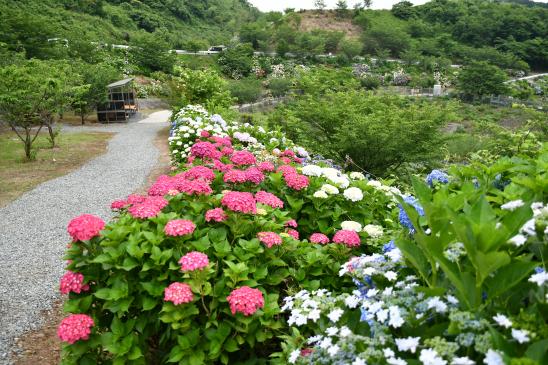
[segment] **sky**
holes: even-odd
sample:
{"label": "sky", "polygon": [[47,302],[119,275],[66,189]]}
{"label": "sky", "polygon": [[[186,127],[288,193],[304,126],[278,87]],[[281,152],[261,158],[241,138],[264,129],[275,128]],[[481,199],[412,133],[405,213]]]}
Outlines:
{"label": "sky", "polygon": [[[269,11],[273,10],[277,11],[281,11],[287,8],[304,9],[314,9],[314,0],[247,0],[261,11]],[[402,0],[372,0],[372,9],[390,9],[392,5]],[[337,0],[324,0],[328,8],[334,8]],[[411,0],[412,3],[417,4],[424,4],[429,0]],[[350,9],[357,2],[362,2],[355,0],[347,0]]]}

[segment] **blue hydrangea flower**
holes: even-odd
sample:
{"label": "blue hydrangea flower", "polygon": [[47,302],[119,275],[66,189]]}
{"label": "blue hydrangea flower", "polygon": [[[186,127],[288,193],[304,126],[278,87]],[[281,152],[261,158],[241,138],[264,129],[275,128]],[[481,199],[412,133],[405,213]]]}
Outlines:
{"label": "blue hydrangea flower", "polygon": [[499,174],[495,176],[495,181],[493,182],[493,186],[498,189],[502,191],[503,191],[506,186],[510,184],[511,181],[508,179],[503,180],[501,174]]}
{"label": "blue hydrangea flower", "polygon": [[394,240],[391,240],[391,241],[383,246],[383,253],[386,253],[391,251],[395,249],[396,247]]}
{"label": "blue hydrangea flower", "polygon": [[[415,229],[409,217],[400,203],[399,206],[399,220],[401,224],[409,229],[411,233],[414,233]],[[408,197],[404,197],[404,201],[408,204],[413,206],[420,216],[424,216],[424,210],[415,197],[411,196],[406,196]]]}
{"label": "blue hydrangea flower", "polygon": [[433,187],[435,181],[437,181],[440,183],[445,184],[449,182],[449,176],[444,172],[440,170],[436,169],[432,170],[430,174],[427,175],[426,180],[426,181],[430,187]]}
{"label": "blue hydrangea flower", "polygon": [[537,267],[533,270],[535,270],[535,274],[536,272],[537,274],[545,272],[545,270],[541,267]]}

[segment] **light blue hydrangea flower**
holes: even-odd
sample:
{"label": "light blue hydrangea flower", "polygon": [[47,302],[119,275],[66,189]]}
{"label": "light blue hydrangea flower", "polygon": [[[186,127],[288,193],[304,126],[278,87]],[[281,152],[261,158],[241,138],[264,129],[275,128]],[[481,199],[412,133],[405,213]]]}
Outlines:
{"label": "light blue hydrangea flower", "polygon": [[440,183],[445,184],[449,182],[449,177],[445,172],[436,169],[431,171],[431,173],[427,175],[426,180],[426,181],[430,187],[434,187],[433,186],[436,181]]}
{"label": "light blue hydrangea flower", "polygon": [[[415,229],[409,217],[405,211],[402,205],[400,203],[399,208],[400,209],[399,216],[400,225],[401,224],[409,229],[411,233],[414,233]],[[406,196],[408,197],[404,197],[404,201],[408,204],[413,206],[420,216],[424,216],[424,210],[415,197],[411,196]]]}

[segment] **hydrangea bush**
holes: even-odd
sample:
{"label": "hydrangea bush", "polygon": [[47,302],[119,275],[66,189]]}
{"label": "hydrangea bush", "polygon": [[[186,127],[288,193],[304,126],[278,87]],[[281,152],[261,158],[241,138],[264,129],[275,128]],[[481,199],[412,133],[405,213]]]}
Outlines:
{"label": "hydrangea bush", "polygon": [[391,364],[546,364],[548,343],[547,308],[548,277],[546,273],[548,150],[533,158],[503,159],[493,166],[473,165],[432,172],[422,181],[414,178],[411,191],[405,192],[356,172],[347,173],[294,144],[280,133],[248,124],[230,123],[198,106],[187,106],[174,116],[169,140],[173,174],[159,177],[144,196],[134,194],[111,204],[118,216],[108,223],[87,214],[70,221],[68,230],[73,240],[67,251],[67,272],[60,281],[60,291],[69,296],[64,308],[68,314],[57,331],[64,343],[63,364],[124,364],[165,363],[195,364],[230,363]]}
{"label": "hydrangea bush", "polygon": [[356,256],[341,266],[340,275],[351,277],[356,286],[354,290],[343,294],[322,289],[310,292],[305,290],[285,298],[282,309],[288,313],[291,332],[283,346],[285,352],[276,354],[282,363],[301,364],[401,364],[464,365],[541,364],[548,363],[548,275],[546,271],[548,232],[548,150],[546,146],[537,158],[506,158],[491,166],[472,166],[451,169],[451,175],[436,170],[423,181],[413,179],[414,196],[400,197],[400,222],[404,229],[378,253]]}
{"label": "hydrangea bush", "polygon": [[[250,358],[268,358],[279,346],[279,337],[285,333],[284,318],[278,306],[282,297],[301,290],[313,290],[324,287],[334,290],[352,290],[352,280],[338,277],[339,266],[353,255],[375,250],[384,235],[394,229],[393,221],[397,215],[396,189],[377,182],[368,182],[362,174],[345,174],[331,167],[307,164],[308,153],[277,132],[271,133],[259,127],[226,122],[218,115],[210,115],[200,106],[188,106],[177,113],[173,122],[170,140],[174,174],[160,176],[144,196],[135,195],[113,202],[111,208],[119,214],[109,223],[88,215],[79,216],[69,223],[69,232],[74,239],[67,251],[67,273],[60,282],[61,293],[69,295],[64,308],[70,314],[59,329],[59,337],[67,343],[63,355],[63,363],[179,363],[184,364],[231,363]],[[319,191],[326,193],[327,197],[317,197]]]}

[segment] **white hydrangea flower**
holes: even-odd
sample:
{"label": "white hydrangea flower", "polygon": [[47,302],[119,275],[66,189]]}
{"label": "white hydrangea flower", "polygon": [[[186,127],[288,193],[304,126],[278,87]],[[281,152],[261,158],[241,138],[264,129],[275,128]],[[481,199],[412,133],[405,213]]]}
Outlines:
{"label": "white hydrangea flower", "polygon": [[345,303],[348,307],[352,309],[357,307],[360,301],[360,298],[354,295],[351,295],[345,298]]}
{"label": "white hydrangea flower", "polygon": [[485,365],[505,365],[502,357],[499,352],[495,351],[496,350],[489,349],[486,354],[484,361],[483,361]]}
{"label": "white hydrangea flower", "polygon": [[511,201],[502,205],[501,204],[501,209],[506,210],[513,211],[518,208],[523,206],[524,204],[524,202],[520,199],[512,201]]}
{"label": "white hydrangea flower", "polygon": [[395,248],[385,253],[386,254],[384,255],[389,257],[391,261],[396,262],[400,261],[402,258],[402,254],[400,249],[399,248]]}
{"label": "white hydrangea flower", "polygon": [[423,365],[446,365],[447,361],[443,360],[434,349],[422,349],[419,358]]}
{"label": "white hydrangea flower", "polygon": [[362,230],[362,227],[360,223],[353,221],[343,221],[341,224],[341,228],[344,230],[359,232]]}
{"label": "white hydrangea flower", "polygon": [[365,178],[364,174],[363,174],[360,172],[351,172],[349,175],[351,179],[356,180],[364,180]]}
{"label": "white hydrangea flower", "polygon": [[397,273],[393,271],[389,271],[384,274],[384,276],[390,281],[395,281],[397,278]]}
{"label": "white hydrangea flower", "polygon": [[407,362],[404,360],[400,358],[394,357],[390,358],[387,358],[386,360],[388,365],[407,365]]}
{"label": "white hydrangea flower", "polygon": [[320,177],[322,174],[322,169],[320,166],[314,165],[310,164],[312,165],[307,165],[302,168],[302,174],[307,176],[311,176]]}
{"label": "white hydrangea flower", "polygon": [[328,198],[328,196],[326,192],[322,190],[318,190],[320,191],[316,191],[313,195],[313,197],[317,198],[324,199]]}
{"label": "white hydrangea flower", "polygon": [[493,317],[493,319],[498,325],[506,328],[510,328],[512,326],[512,322],[506,316],[502,314],[497,314],[497,315]]}
{"label": "white hydrangea flower", "polygon": [[325,337],[319,344],[320,348],[325,349],[326,349],[331,346],[332,346],[332,339],[329,337]]}
{"label": "white hydrangea flower", "polygon": [[365,361],[364,360],[360,358],[356,358],[352,364],[353,365],[367,365]]}
{"label": "white hydrangea flower", "polygon": [[291,364],[295,364],[300,355],[301,351],[298,349],[293,351],[292,351],[288,359],[288,362]]}
{"label": "white hydrangea flower", "polygon": [[528,335],[530,333],[526,330],[524,330],[512,329],[511,332],[512,336],[518,343],[522,344],[530,341],[530,339]]}
{"label": "white hydrangea flower", "polygon": [[339,333],[340,335],[340,337],[347,337],[351,335],[352,333],[352,331],[346,326],[342,326]]}
{"label": "white hydrangea flower", "polygon": [[431,298],[427,301],[428,309],[430,309],[434,308],[436,312],[441,313],[443,313],[447,311],[447,304],[442,301],[439,297],[436,296]]}
{"label": "white hydrangea flower", "polygon": [[326,330],[326,334],[329,336],[335,336],[339,333],[339,329],[336,327],[328,327]]}
{"label": "white hydrangea flower", "polygon": [[531,282],[535,283],[539,286],[541,286],[548,282],[548,272],[544,271],[542,272],[533,274],[529,279],[528,281]]}
{"label": "white hydrangea flower", "polygon": [[321,190],[331,195],[334,195],[339,193],[339,192],[338,188],[332,185],[328,184],[324,184],[323,186],[322,184]]}
{"label": "white hydrangea flower", "polygon": [[456,357],[452,359],[451,365],[475,365],[475,362],[467,357],[466,356],[464,357]]}
{"label": "white hydrangea flower", "polygon": [[339,352],[340,348],[338,345],[334,345],[330,347],[329,347],[327,351],[330,356],[334,356]]}
{"label": "white hydrangea flower", "polygon": [[369,180],[367,184],[369,186],[371,186],[375,188],[380,188],[382,185],[383,184],[376,180]]}
{"label": "white hydrangea flower", "polygon": [[310,311],[308,315],[308,319],[312,320],[314,322],[318,322],[316,321],[320,318],[321,312],[319,309],[314,309]]}
{"label": "white hydrangea flower", "polygon": [[383,227],[378,225],[368,224],[363,228],[363,231],[373,238],[377,238],[383,235]]}
{"label": "white hydrangea flower", "polygon": [[404,324],[404,320],[401,316],[400,310],[398,306],[390,306],[389,309],[390,316],[389,325],[395,328],[399,328],[400,327]]}
{"label": "white hydrangea flower", "polygon": [[356,187],[351,187],[345,190],[344,190],[343,194],[346,199],[355,202],[360,201],[363,199],[363,195],[362,190]]}
{"label": "white hydrangea flower", "polygon": [[395,339],[395,341],[399,351],[410,351],[411,353],[415,353],[417,348],[419,344],[420,337],[406,337],[408,338]]}
{"label": "white hydrangea flower", "polygon": [[510,242],[516,246],[519,247],[523,245],[527,241],[527,237],[521,234],[519,234],[509,239],[509,243]]}
{"label": "white hydrangea flower", "polygon": [[331,321],[336,323],[340,318],[343,314],[344,312],[342,309],[338,308],[337,308],[333,310],[327,315],[328,317]]}

